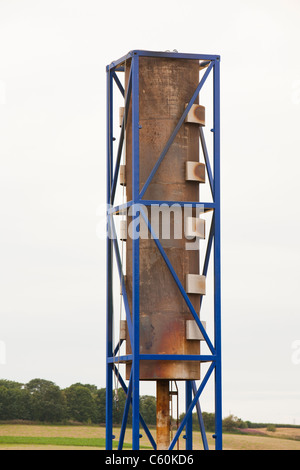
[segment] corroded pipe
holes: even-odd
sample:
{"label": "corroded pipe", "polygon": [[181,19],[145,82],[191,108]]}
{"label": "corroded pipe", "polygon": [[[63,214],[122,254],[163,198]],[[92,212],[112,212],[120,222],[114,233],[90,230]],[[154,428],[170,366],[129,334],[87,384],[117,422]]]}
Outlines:
{"label": "corroded pipe", "polygon": [[[140,57],[139,71],[140,157],[140,190],[141,190],[192,96],[199,82],[199,61],[193,60]],[[140,354],[200,354],[199,341],[190,341],[186,339],[186,321],[191,320],[192,316],[154,242],[150,237],[140,240]],[[184,123],[147,189],[143,199],[152,200],[187,201],[199,201],[199,181],[186,181],[186,162],[199,162],[199,128],[197,124]],[[141,361],[140,372],[140,380],[196,380],[200,378],[200,363],[195,361],[160,361]],[[199,252],[186,250],[186,240],[183,233],[181,238],[176,238],[171,228],[169,239],[163,239],[160,235],[160,241],[181,283],[185,286],[186,274],[199,274]],[[126,131],[126,178],[127,200],[132,200],[132,114],[129,108]],[[126,246],[126,285],[129,303],[131,309],[132,285],[132,240],[128,236]],[[200,294],[188,294],[194,308],[198,313],[200,309]],[[125,89],[129,80],[130,62],[125,66]],[[131,365],[129,362],[126,372],[127,379],[129,378]],[[130,341],[127,341],[127,354],[131,353]],[[170,218],[172,226],[174,214],[170,213]],[[151,215],[149,211],[148,216],[151,224]],[[184,225],[183,214],[180,222]]]}

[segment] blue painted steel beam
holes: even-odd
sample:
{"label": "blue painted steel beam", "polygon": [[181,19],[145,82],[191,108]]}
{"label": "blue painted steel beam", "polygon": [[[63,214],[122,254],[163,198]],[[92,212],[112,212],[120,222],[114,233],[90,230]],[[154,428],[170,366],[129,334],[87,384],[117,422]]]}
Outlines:
{"label": "blue painted steel beam", "polygon": [[125,91],[119,79],[119,78],[115,72],[112,73],[112,74],[116,84],[118,87],[123,97],[125,97]]}
{"label": "blue painted steel beam", "polygon": [[206,144],[204,134],[203,128],[200,126],[199,128],[199,132],[201,144],[202,149],[206,166],[211,192],[214,201],[214,181],[209,158]]}
{"label": "blue painted steel beam", "polygon": [[164,250],[157,236],[153,230],[149,221],[146,217],[143,210],[141,209],[141,213],[148,227],[148,229],[167,266],[172,276],[176,283],[178,288],[188,307],[193,316],[195,321],[203,336],[212,354],[214,354],[215,350],[196,312],[177,275]]}
{"label": "blue painted steel beam", "polygon": [[[207,275],[208,268],[210,259],[211,251],[214,235],[214,214],[213,214],[211,223],[209,237],[208,236],[208,241],[206,249],[205,257],[203,265],[202,275],[205,276]],[[201,296],[200,299],[200,309],[201,309],[203,298],[205,296]]]}
{"label": "blue painted steel beam", "polygon": [[126,354],[128,355],[112,356],[107,358],[107,362],[110,363],[118,363],[131,362],[133,357],[133,355],[131,354]]}
{"label": "blue painted steel beam", "polygon": [[205,255],[205,259],[203,264],[203,268],[202,275],[206,276],[207,274],[210,258],[211,251],[214,235],[214,215],[213,213],[210,229],[207,246]]}
{"label": "blue painted steel beam", "polygon": [[[140,414],[139,416],[140,422],[151,444],[154,449],[156,449],[156,443],[142,416]],[[123,381],[122,377],[117,370],[117,369],[114,365],[114,371],[118,377],[119,382],[126,395],[127,395],[128,391],[128,389],[125,384],[124,379]],[[131,398],[131,402],[132,404],[132,400]]]}
{"label": "blue painted steel beam", "polygon": [[132,69],[130,69],[130,73],[125,101],[125,109],[123,117],[121,129],[119,142],[117,155],[116,160],[114,176],[112,184],[111,193],[111,205],[112,203],[113,205],[116,188],[119,171],[120,164],[123,146],[125,133],[125,127],[127,120],[128,113],[132,87],[132,72],[131,74]]}
{"label": "blue painted steel beam", "polygon": [[113,356],[117,356],[116,355],[121,347],[124,341],[125,340],[121,339],[116,346],[113,352]]}
{"label": "blue painted steel beam", "polygon": [[[140,360],[152,360],[158,361],[156,360],[171,361],[189,361],[210,362],[216,362],[216,356],[212,355],[196,355],[174,354],[140,354],[139,356]],[[108,363],[126,362],[130,362],[133,358],[133,354],[126,354],[128,355],[112,356],[107,358]]]}
{"label": "blue painted steel beam", "polygon": [[133,331],[131,315],[129,305],[126,288],[124,277],[123,270],[119,248],[114,223],[112,216],[108,218],[108,222],[112,236],[116,259],[119,276],[121,284],[123,299],[129,335],[131,346],[133,343]]}
{"label": "blue painted steel beam", "polygon": [[164,205],[172,206],[175,205],[188,208],[188,207],[195,208],[199,207],[197,208],[203,209],[204,212],[212,210],[216,207],[214,202],[206,202],[185,201],[180,201],[158,200],[147,200],[141,199],[140,204],[141,206]]}
{"label": "blue painted steel beam", "polygon": [[[186,421],[186,450],[192,450],[193,446],[193,434],[192,436],[193,428],[192,413],[189,413],[189,414]],[[192,400],[192,388],[191,381],[187,380],[186,379],[185,386],[186,389],[185,396],[186,413],[188,413],[189,407],[191,406]]]}
{"label": "blue painted steel beam", "polygon": [[118,450],[122,450],[125,434],[128,417],[129,409],[131,401],[132,389],[132,371],[131,371],[128,389],[127,392],[126,400],[123,415],[122,422],[118,446]]}
{"label": "blue painted steel beam", "polygon": [[184,53],[164,51],[154,51],[138,50],[134,50],[129,53],[133,55],[138,55],[142,57],[147,57],[170,58],[181,59],[198,60],[216,60],[220,57],[219,55],[199,54]]}
{"label": "blue painted steel beam", "polygon": [[215,408],[216,430],[216,450],[222,450],[222,388],[221,365],[221,256],[220,245],[221,241],[220,202],[220,116],[220,60],[215,61],[213,80],[213,104],[214,126],[214,200],[216,204],[215,213],[215,225],[214,229],[215,233],[214,240],[214,312],[215,334],[215,343],[217,358],[215,373]]}
{"label": "blue painted steel beam", "polygon": [[[209,450],[209,448],[206,434],[205,429],[202,413],[199,400],[196,403],[196,407],[198,419],[199,424],[200,428],[204,450]],[[192,381],[192,388],[194,396],[196,395],[197,391],[196,382],[194,381]]]}
{"label": "blue painted steel beam", "polygon": [[133,201],[128,201],[128,202],[118,205],[114,207],[112,205],[108,205],[107,212],[107,214],[116,214],[127,209],[133,205]]}
{"label": "blue painted steel beam", "polygon": [[[132,362],[133,374],[133,389],[132,412],[132,446],[133,450],[139,450],[139,360],[140,348],[139,315],[139,236],[132,241],[132,308],[133,330],[133,337],[132,350],[133,358]],[[134,204],[139,203],[139,58],[136,54],[132,59],[132,191]],[[133,218],[133,222],[141,216],[138,211]]]}
{"label": "blue painted steel beam", "polygon": [[[112,272],[112,241],[109,236],[107,233],[106,250],[106,322],[106,357],[112,356],[113,340],[112,324],[113,314]],[[112,145],[112,118],[113,114],[112,78],[109,72],[107,74],[107,176],[106,180],[107,188],[107,205],[110,201],[110,197],[112,174],[112,154],[113,150]],[[106,366],[106,450],[112,450],[112,395],[113,391],[112,387],[113,383],[113,376],[112,367],[107,361]]]}
{"label": "blue painted steel beam", "polygon": [[[188,208],[197,208],[197,207],[201,209],[205,212],[213,210],[215,207],[215,202],[205,202],[185,201],[187,202],[179,201],[157,200],[143,200],[138,204],[142,207],[145,206],[150,206],[163,205],[171,206],[175,205]],[[108,214],[116,214],[129,208],[134,205],[133,199],[125,203],[115,206],[109,205],[107,211]]]}
{"label": "blue painted steel beam", "polygon": [[219,60],[220,56],[218,55],[201,54],[179,53],[174,52],[150,51],[136,50],[132,50],[122,57],[110,63],[106,68],[107,71],[113,70],[118,71],[122,70],[122,66],[127,60],[131,60],[134,56],[146,57],[150,57],[169,58],[195,60],[212,61]]}
{"label": "blue painted steel beam", "polygon": [[173,449],[182,431],[185,426],[187,421],[192,413],[193,409],[195,406],[213,371],[215,367],[215,363],[212,363],[209,368],[204,377],[197,392],[188,409],[183,419],[180,424],[176,433],[170,445],[169,450]]}
{"label": "blue painted steel beam", "polygon": [[129,53],[120,58],[119,59],[112,62],[108,65],[107,64],[106,70],[108,71],[112,70],[111,71],[121,68],[119,66],[125,62],[125,61],[130,59],[132,58],[132,54],[130,51]]}

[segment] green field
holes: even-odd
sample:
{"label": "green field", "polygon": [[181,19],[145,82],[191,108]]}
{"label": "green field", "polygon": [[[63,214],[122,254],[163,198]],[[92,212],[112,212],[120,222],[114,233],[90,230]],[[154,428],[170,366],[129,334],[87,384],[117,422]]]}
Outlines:
{"label": "green field", "polygon": [[[105,428],[94,426],[61,426],[39,425],[17,424],[0,424],[0,450],[104,450],[105,446]],[[300,450],[300,428],[279,428],[274,432],[269,432],[265,429],[251,430],[260,434],[251,435],[231,434],[224,434],[224,450]],[[200,433],[194,431],[194,449],[202,449]],[[128,428],[125,438],[124,449],[130,449],[131,432]],[[141,449],[152,449],[146,436],[141,437]],[[208,437],[210,449],[213,449],[214,441],[210,434]],[[180,444],[180,449],[183,450],[185,442],[182,438]],[[118,437],[120,429],[116,428],[114,432]],[[153,435],[155,439],[155,430],[153,430]],[[115,447],[117,447],[117,441],[115,441]]]}

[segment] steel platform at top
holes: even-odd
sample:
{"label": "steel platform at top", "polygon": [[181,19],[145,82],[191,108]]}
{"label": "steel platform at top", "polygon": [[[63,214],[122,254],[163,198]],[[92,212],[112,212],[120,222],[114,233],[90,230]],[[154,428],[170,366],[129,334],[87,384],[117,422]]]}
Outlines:
{"label": "steel platform at top", "polygon": [[191,60],[208,60],[210,61],[215,60],[220,61],[220,56],[218,55],[203,54],[185,53],[164,51],[158,51],[136,50],[132,50],[122,57],[112,62],[107,66],[106,71],[115,70],[120,66],[127,60],[131,59],[135,56],[143,57],[164,58],[186,59]]}

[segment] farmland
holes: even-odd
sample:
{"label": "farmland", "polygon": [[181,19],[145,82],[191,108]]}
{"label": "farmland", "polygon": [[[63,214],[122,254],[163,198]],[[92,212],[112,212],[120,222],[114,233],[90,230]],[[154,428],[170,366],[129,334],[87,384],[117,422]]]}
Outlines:
{"label": "farmland", "polygon": [[[105,428],[96,426],[79,426],[19,424],[0,424],[0,450],[104,450],[105,446]],[[251,430],[251,434],[230,434],[225,433],[223,437],[223,444],[224,450],[300,450],[300,428],[278,428],[274,433],[261,428],[258,430]],[[202,449],[200,432],[194,432],[194,449]],[[148,439],[144,434],[141,440],[141,449],[151,449]],[[127,429],[125,437],[125,443],[124,448],[130,448],[131,434],[130,429]],[[210,449],[213,449],[214,441],[209,432],[208,437]],[[185,441],[181,438],[180,445],[180,450],[184,449]],[[119,427],[114,429],[115,436],[119,436]],[[152,430],[154,436],[155,438],[155,430]]]}

